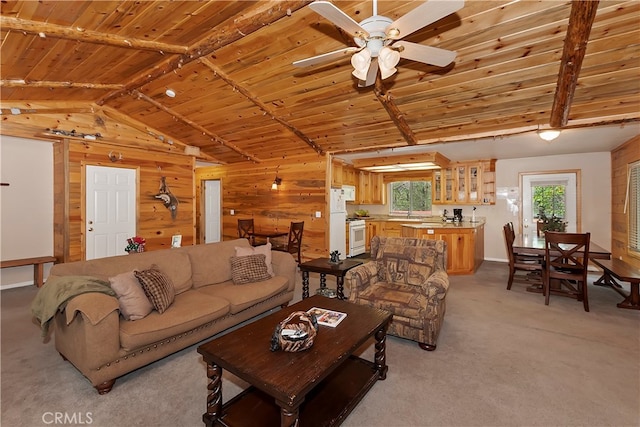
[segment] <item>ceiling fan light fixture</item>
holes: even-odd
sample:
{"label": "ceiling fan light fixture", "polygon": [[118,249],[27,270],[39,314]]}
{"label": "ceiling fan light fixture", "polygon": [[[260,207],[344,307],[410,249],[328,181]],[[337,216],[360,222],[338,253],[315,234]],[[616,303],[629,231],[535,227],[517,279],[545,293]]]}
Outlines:
{"label": "ceiling fan light fixture", "polygon": [[351,59],[351,63],[354,68],[353,75],[360,80],[366,80],[367,76],[367,72],[370,66],[371,60],[371,55],[368,49],[365,48],[354,54]]}
{"label": "ceiling fan light fixture", "polygon": [[380,50],[378,58],[378,62],[381,73],[381,78],[385,79],[393,75],[397,70],[395,67],[398,63],[400,59],[400,53],[390,48],[385,46]]}
{"label": "ceiling fan light fixture", "polygon": [[560,130],[552,129],[547,129],[545,130],[539,130],[538,132],[538,136],[542,139],[546,141],[551,141],[557,138],[560,134]]}
{"label": "ceiling fan light fixture", "polygon": [[400,33],[400,30],[397,28],[392,28],[387,31],[387,36],[391,38],[395,38],[399,37]]}

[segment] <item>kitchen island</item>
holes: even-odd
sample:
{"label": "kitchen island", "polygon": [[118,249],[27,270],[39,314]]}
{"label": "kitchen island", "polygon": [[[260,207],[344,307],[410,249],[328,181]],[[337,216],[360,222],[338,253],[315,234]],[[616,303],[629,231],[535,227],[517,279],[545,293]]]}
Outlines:
{"label": "kitchen island", "polygon": [[439,239],[447,242],[447,274],[455,275],[473,274],[483,262],[484,256],[484,219],[477,222],[464,221],[460,222],[448,222],[402,223],[402,237],[414,237],[426,239]]}

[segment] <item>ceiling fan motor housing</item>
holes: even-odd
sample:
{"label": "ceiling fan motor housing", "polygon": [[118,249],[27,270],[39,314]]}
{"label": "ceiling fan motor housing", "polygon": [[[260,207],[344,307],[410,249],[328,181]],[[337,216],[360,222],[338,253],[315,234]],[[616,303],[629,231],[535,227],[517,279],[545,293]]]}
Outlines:
{"label": "ceiling fan motor housing", "polygon": [[378,15],[374,15],[360,22],[360,26],[366,30],[369,34],[368,38],[355,37],[354,40],[359,47],[367,47],[371,54],[371,57],[377,57],[381,49],[386,45],[390,44],[393,40],[388,40],[385,31],[393,21],[387,17]]}

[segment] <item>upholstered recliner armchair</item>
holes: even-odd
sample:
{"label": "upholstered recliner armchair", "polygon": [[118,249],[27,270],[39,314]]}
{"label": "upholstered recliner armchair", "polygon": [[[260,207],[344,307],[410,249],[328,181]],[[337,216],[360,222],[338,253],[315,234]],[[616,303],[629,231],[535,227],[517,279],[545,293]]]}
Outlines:
{"label": "upholstered recliner armchair", "polygon": [[435,350],[438,336],[445,316],[445,299],[449,284],[449,280],[446,271],[446,242],[439,240],[432,240],[412,238],[390,238],[375,236],[371,242],[371,261],[347,271],[347,283],[350,290],[349,300],[356,303],[387,310],[393,313],[393,319],[389,327],[388,334],[417,341],[424,350]]}

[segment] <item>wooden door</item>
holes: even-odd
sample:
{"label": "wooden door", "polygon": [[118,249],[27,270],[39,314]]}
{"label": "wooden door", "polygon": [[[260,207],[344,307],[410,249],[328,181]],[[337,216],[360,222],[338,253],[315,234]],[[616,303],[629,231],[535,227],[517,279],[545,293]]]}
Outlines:
{"label": "wooden door", "polygon": [[85,209],[85,256],[87,260],[112,256],[126,254],[127,239],[136,236],[136,203],[137,193],[136,170],[132,169],[87,165],[85,176],[85,192],[86,196]]}

